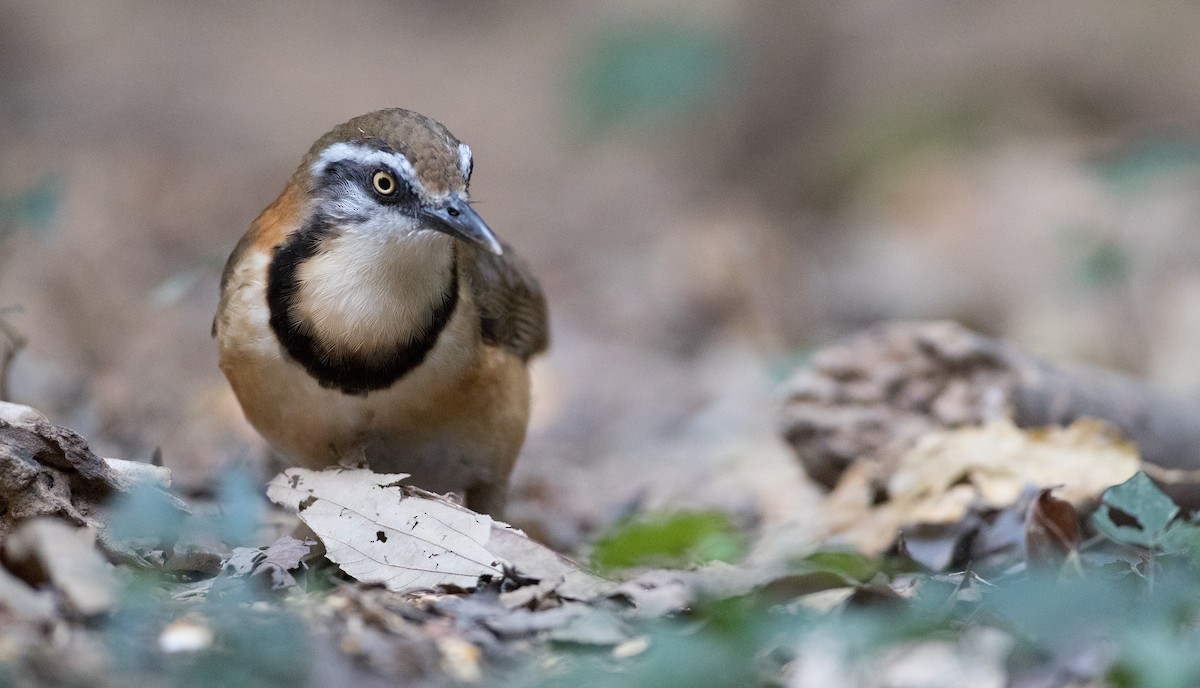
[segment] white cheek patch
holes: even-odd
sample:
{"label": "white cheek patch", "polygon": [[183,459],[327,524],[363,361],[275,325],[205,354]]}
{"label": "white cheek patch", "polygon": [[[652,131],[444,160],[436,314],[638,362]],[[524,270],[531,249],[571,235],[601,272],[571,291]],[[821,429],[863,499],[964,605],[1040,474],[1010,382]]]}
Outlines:
{"label": "white cheek patch", "polygon": [[345,182],[335,186],[325,194],[327,200],[323,205],[323,209],[331,216],[338,219],[346,219],[373,214],[378,204],[362,189],[357,185],[350,182]]}

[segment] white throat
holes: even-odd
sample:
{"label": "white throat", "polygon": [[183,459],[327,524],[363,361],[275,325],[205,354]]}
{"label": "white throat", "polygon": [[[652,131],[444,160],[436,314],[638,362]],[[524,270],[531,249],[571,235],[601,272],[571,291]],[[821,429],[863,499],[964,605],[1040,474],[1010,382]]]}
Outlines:
{"label": "white throat", "polygon": [[433,311],[443,303],[453,270],[453,238],[431,231],[374,238],[354,233],[327,239],[319,253],[300,265],[297,271],[297,291],[293,304],[295,321],[307,324],[316,343],[334,360],[346,355],[388,351],[421,337],[427,328]]}

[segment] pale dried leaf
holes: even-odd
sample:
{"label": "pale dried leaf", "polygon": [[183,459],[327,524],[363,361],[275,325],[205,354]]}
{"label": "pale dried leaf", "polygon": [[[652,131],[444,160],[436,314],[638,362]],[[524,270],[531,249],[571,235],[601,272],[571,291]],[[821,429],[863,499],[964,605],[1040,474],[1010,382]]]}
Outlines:
{"label": "pale dried leaf", "polygon": [[619,585],[615,592],[630,601],[642,616],[655,618],[674,613],[691,605],[697,599],[693,582],[694,574],[690,571],[655,569],[641,573],[636,577]]}
{"label": "pale dried leaf", "polygon": [[36,590],[0,566],[0,611],[26,621],[47,622],[55,617],[55,602],[53,596],[46,591]]}
{"label": "pale dried leaf", "polygon": [[328,549],[326,556],[352,577],[362,582],[383,584],[391,591],[413,591],[447,584],[473,590],[482,575],[501,579],[508,568],[533,579],[559,581],[555,586],[574,596],[594,595],[605,589],[602,580],[583,571],[577,564],[532,541],[512,527],[421,490],[399,483],[408,476],[397,474],[378,474],[366,469],[337,468],[321,471],[293,468],[276,477],[268,486],[268,497],[277,504],[293,509]]}
{"label": "pale dried leaf", "polygon": [[116,583],[111,567],[96,548],[94,531],[87,528],[78,528],[58,519],[40,517],[25,521],[5,540],[5,554],[11,568],[18,572],[27,571],[44,575],[78,613],[85,616],[92,616],[106,611],[113,606]]}
{"label": "pale dried leaf", "polygon": [[214,589],[220,589],[228,579],[254,577],[263,581],[269,589],[278,589],[291,587],[298,584],[291,571],[303,568],[302,560],[310,553],[312,546],[317,543],[313,540],[302,540],[289,536],[283,536],[269,546],[259,548],[247,547],[236,547],[221,566],[222,572],[219,583]]}
{"label": "pale dried leaf", "polygon": [[550,584],[555,595],[562,598],[585,601],[606,595],[615,588],[615,583],[589,572],[570,559],[530,539],[520,531],[500,524],[493,528],[488,548],[506,561],[513,563],[522,576],[539,580],[544,584]]}
{"label": "pale dried leaf", "polygon": [[855,587],[844,587],[820,591],[799,597],[796,602],[803,608],[822,614],[829,614],[843,607],[855,593]]}
{"label": "pale dried leaf", "polygon": [[504,565],[483,545],[490,537],[492,519],[444,501],[419,498],[399,488],[399,481],[408,476],[397,474],[377,474],[365,469],[337,469],[320,472],[291,468],[268,485],[268,498],[297,511],[299,518],[315,532],[327,549],[326,556],[354,579],[367,583],[379,583],[394,591],[408,591],[450,584],[473,589],[481,576],[502,577]]}
{"label": "pale dried leaf", "polygon": [[[972,506],[1000,509],[1016,503],[1025,487],[1057,487],[1057,493],[1076,506],[1097,499],[1106,488],[1125,481],[1139,469],[1140,462],[1134,447],[1121,439],[1109,425],[1092,419],[1080,419],[1068,427],[1023,431],[1006,419],[983,426],[936,432],[924,436],[901,457],[890,474],[880,476],[879,469],[857,464],[851,467],[825,503],[829,532],[873,555],[890,547],[901,528],[922,524],[942,524],[960,521]],[[881,487],[886,499],[877,503]]]}
{"label": "pale dried leaf", "polygon": [[456,682],[472,684],[480,682],[483,676],[481,664],[482,653],[479,647],[459,637],[450,635],[438,639],[436,643],[441,659],[441,667],[450,678]]}
{"label": "pale dried leaf", "polygon": [[286,535],[281,537],[273,543],[265,548],[264,553],[265,557],[260,565],[270,565],[286,571],[294,570],[300,567],[302,561],[310,552],[312,546],[316,543],[311,540],[302,540]]}
{"label": "pale dried leaf", "polygon": [[141,483],[152,483],[164,488],[170,488],[172,483],[172,474],[170,469],[162,466],[157,466],[149,463],[111,458],[104,458],[105,463],[129,485]]}
{"label": "pale dried leaf", "polygon": [[639,615],[652,618],[676,612],[689,606],[698,599],[724,599],[742,596],[767,585],[787,573],[771,568],[751,569],[720,562],[711,562],[691,569],[648,569],[623,582],[613,590],[613,594],[627,599],[636,607]]}
{"label": "pale dried leaf", "polygon": [[291,572],[303,568],[302,560],[309,554],[312,546],[316,544],[314,540],[301,540],[288,536],[284,536],[264,549],[262,560],[256,564],[251,575],[265,579],[272,589],[286,588],[298,584]]}

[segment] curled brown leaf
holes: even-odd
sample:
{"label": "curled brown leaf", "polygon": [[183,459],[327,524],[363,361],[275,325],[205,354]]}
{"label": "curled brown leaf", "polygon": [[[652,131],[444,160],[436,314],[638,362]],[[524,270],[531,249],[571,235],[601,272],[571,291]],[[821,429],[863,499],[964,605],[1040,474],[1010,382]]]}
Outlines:
{"label": "curled brown leaf", "polygon": [[1039,491],[1028,507],[1025,528],[1025,544],[1028,567],[1059,569],[1069,557],[1077,552],[1081,538],[1078,516],[1070,503],[1052,495],[1053,488],[1047,488]]}

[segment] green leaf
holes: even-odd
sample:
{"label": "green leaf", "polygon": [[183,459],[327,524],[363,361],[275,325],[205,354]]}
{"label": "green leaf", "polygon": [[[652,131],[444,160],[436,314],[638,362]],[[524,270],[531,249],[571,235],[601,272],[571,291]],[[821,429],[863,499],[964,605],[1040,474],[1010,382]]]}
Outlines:
{"label": "green leaf", "polygon": [[[1179,507],[1153,483],[1144,472],[1139,472],[1127,481],[1106,491],[1102,498],[1102,505],[1093,518],[1093,523],[1101,533],[1118,542],[1147,547],[1153,546],[1162,541],[1168,526],[1180,512]],[[1137,521],[1138,528],[1118,525],[1111,518],[1111,509],[1116,509],[1129,515]]]}
{"label": "green leaf", "polygon": [[1195,637],[1182,637],[1168,624],[1148,625],[1124,635],[1121,654],[1109,676],[1111,685],[1144,688],[1175,688],[1181,686],[1195,686],[1200,679],[1200,657],[1195,653]]}
{"label": "green leaf", "polygon": [[592,564],[602,570],[647,566],[679,568],[710,561],[735,561],[744,555],[747,545],[747,537],[734,527],[725,513],[713,511],[683,511],[674,513],[644,516],[618,524],[594,542]]}
{"label": "green leaf", "polygon": [[874,576],[879,570],[879,562],[872,558],[856,552],[829,550],[824,550],[811,553],[803,558],[798,564],[802,572],[829,572],[857,582],[865,582]]}
{"label": "green leaf", "polygon": [[1148,533],[1139,528],[1114,524],[1112,520],[1107,506],[1102,505],[1093,516],[1093,524],[1100,533],[1112,540],[1120,543],[1145,547],[1153,547],[1156,540],[1153,534]]}
{"label": "green leaf", "polygon": [[1200,526],[1180,520],[1172,523],[1167,529],[1161,541],[1160,546],[1164,552],[1172,554],[1179,554],[1187,558],[1188,562],[1194,567],[1200,566]]}

